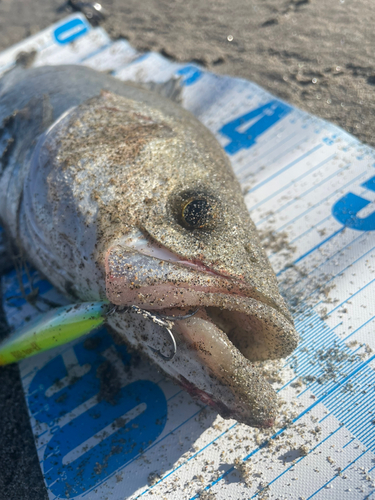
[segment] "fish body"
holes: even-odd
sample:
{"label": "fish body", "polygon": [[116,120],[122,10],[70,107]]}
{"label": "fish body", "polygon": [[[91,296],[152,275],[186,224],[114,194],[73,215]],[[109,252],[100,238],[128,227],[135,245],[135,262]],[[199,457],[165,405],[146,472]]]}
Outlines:
{"label": "fish body", "polygon": [[[279,293],[275,276],[261,247],[255,227],[248,214],[239,185],[224,152],[212,134],[192,115],[170,100],[86,68],[74,65],[25,70],[18,68],[0,79],[0,220],[14,248],[46,276],[50,282],[74,302],[107,301],[116,306],[107,318],[107,323],[114,332],[144,354],[194,396],[215,408],[224,418],[234,418],[249,425],[261,427],[272,425],[277,412],[277,398],[272,388],[253,365],[253,361],[284,357],[294,350],[298,340],[289,311]],[[180,316],[198,308],[194,316],[173,322],[172,330],[177,344],[177,352],[173,359],[167,360],[172,345],[165,329],[133,310],[130,305],[161,315]]]}

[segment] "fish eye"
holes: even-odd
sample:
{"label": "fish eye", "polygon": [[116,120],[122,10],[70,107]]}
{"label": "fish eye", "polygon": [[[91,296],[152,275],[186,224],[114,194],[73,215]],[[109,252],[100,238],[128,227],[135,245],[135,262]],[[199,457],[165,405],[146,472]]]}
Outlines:
{"label": "fish eye", "polygon": [[182,206],[181,216],[184,223],[186,225],[190,228],[204,228],[208,226],[212,221],[214,217],[214,209],[210,201],[202,197],[194,197],[187,200]]}

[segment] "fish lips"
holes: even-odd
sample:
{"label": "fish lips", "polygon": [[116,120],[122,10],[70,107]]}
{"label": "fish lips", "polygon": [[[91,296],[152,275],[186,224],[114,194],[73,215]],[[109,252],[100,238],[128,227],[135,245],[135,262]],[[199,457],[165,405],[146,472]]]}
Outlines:
{"label": "fish lips", "polygon": [[213,407],[225,418],[233,418],[248,425],[259,427],[270,427],[276,418],[278,402],[275,392],[252,362],[257,360],[278,359],[291,353],[298,344],[298,336],[291,321],[277,309],[252,297],[252,290],[241,282],[182,261],[176,262],[165,261],[116,244],[108,250],[105,260],[107,298],[114,304],[121,306],[136,305],[143,309],[174,315],[183,314],[189,309],[199,308],[198,314],[191,318],[174,323],[173,329],[177,342],[177,355],[173,361],[161,361],[150,352],[146,352],[165,372],[180,383],[190,394]]}
{"label": "fish lips", "polygon": [[106,292],[108,300],[115,305],[126,306],[134,305],[147,310],[161,311],[165,309],[201,307],[205,308],[212,321],[220,327],[246,358],[253,361],[283,358],[291,353],[298,345],[298,335],[291,320],[273,306],[252,297],[253,291],[242,283],[210,271],[198,269],[195,264],[190,265],[182,261],[176,262],[164,261],[124,247],[117,245],[108,250],[105,260],[106,280]]}

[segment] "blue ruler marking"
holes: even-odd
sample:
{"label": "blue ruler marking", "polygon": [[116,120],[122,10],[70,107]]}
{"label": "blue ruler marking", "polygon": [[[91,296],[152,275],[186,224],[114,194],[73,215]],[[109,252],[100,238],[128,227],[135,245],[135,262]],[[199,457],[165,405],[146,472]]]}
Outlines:
{"label": "blue ruler marking", "polygon": [[[296,465],[306,457],[302,456],[284,471],[268,483],[268,487],[269,486],[275,482],[292,469]],[[334,435],[342,428],[340,427],[339,426],[336,430],[331,433],[314,447],[311,449],[309,453],[313,452],[314,451],[325,442],[331,438]],[[254,494],[251,498],[256,498],[263,490],[264,492],[264,488],[262,488]]]}
{"label": "blue ruler marking", "polygon": [[288,222],[279,227],[276,232],[280,232],[295,222],[300,219],[325,202],[347,187],[351,185],[356,181],[368,174],[365,172],[363,172],[357,176],[353,179],[348,182],[344,185],[332,192],[327,196],[303,212],[299,214]]}
{"label": "blue ruler marking", "polygon": [[[236,170],[236,174],[239,176],[243,171],[250,170],[242,178],[243,181],[248,177],[260,172],[261,167],[254,171],[254,166],[258,165],[259,161],[275,151],[279,145],[282,145],[296,134],[292,134],[282,141],[273,149],[268,150],[264,153],[253,160],[253,158],[249,159],[250,163],[253,168],[249,169],[249,164],[247,163],[240,169]],[[287,154],[306,142],[309,136],[307,136],[301,139],[294,143],[280,154],[269,162],[269,166],[277,162],[282,158],[286,156]],[[247,192],[249,193],[252,191],[250,190]]]}
{"label": "blue ruler marking", "polygon": [[354,437],[350,439],[343,447],[343,449],[345,448],[350,444],[357,438]]}
{"label": "blue ruler marking", "polygon": [[345,169],[346,169],[351,165],[348,165],[344,168],[340,168],[318,183],[313,185],[313,186],[302,193],[298,198],[294,198],[277,209],[272,212],[272,214],[266,216],[257,222],[257,226],[263,223],[275,215],[285,210],[302,199],[307,195],[311,193],[341,173]]}
{"label": "blue ruler marking", "polygon": [[[205,407],[202,407],[191,416],[167,434],[162,438],[157,441],[147,448],[146,447],[145,452],[146,452],[153,448],[157,445],[161,443],[165,439],[175,432],[189,421],[199,414],[199,413],[205,409]],[[91,492],[92,490],[97,488],[115,474],[119,473],[122,470],[128,466],[136,460],[138,456],[133,457],[128,463],[119,468],[111,474],[107,476],[100,482],[85,492],[82,496],[85,496]]]}
{"label": "blue ruler marking", "polygon": [[[315,496],[317,494],[324,488],[329,484],[339,477],[337,474],[334,476],[321,487],[315,491],[312,495],[307,498],[307,500],[309,500]],[[341,473],[348,469],[351,466],[363,456],[368,452],[366,451],[365,451],[362,453],[355,459],[349,464],[341,470]]]}
{"label": "blue ruler marking", "polygon": [[272,180],[280,175],[293,166],[306,158],[311,155],[323,146],[322,144],[316,146],[293,161],[281,169],[276,172],[272,175],[263,181],[258,184],[253,188],[248,191],[248,193],[254,192],[255,191]]}
{"label": "blue ruler marking", "polygon": [[[263,199],[248,209],[250,212],[255,209],[264,204],[270,201],[270,200],[298,182],[319,168],[333,159],[336,155],[335,154],[330,156],[321,162],[314,166],[303,174],[297,177],[284,186],[267,197]],[[260,220],[262,221],[258,221],[259,225],[264,219]],[[306,191],[302,196],[308,192]],[[280,210],[284,209],[282,206]],[[287,203],[284,207],[288,206]],[[318,186],[320,185],[315,185]],[[276,213],[278,212],[273,212]]]}

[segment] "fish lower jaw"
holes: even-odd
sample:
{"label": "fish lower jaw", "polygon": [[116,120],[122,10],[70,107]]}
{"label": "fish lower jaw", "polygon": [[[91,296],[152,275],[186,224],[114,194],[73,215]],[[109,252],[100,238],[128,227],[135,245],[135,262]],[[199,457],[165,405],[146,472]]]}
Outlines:
{"label": "fish lower jaw", "polygon": [[[278,408],[278,399],[273,389],[254,365],[232,342],[225,330],[228,325],[233,329],[233,324],[224,325],[224,319],[218,320],[218,316],[224,311],[213,307],[200,308],[196,314],[185,320],[178,320],[174,323],[173,330],[179,346],[183,345],[182,349],[187,351],[188,355],[199,359],[209,376],[209,383],[205,385],[200,379],[202,371],[191,370],[187,372],[188,376],[178,372],[175,378],[191,396],[201,401],[214,409],[225,419],[234,419],[249,426],[263,428],[270,427],[274,424]],[[176,316],[183,311],[173,309],[168,311],[172,316]]]}
{"label": "fish lower jaw", "polygon": [[[200,308],[195,315],[183,320],[176,320],[171,329],[177,345],[177,350],[172,359],[162,359],[158,353],[168,357],[173,349],[170,338],[165,329],[144,316],[131,309],[122,312],[118,311],[109,317],[109,325],[124,337],[130,344],[149,358],[165,373],[185,389],[191,396],[214,409],[225,419],[234,419],[249,426],[262,428],[272,426],[278,411],[278,399],[275,392],[252,362],[245,358],[230,341],[227,335],[212,322],[204,308]],[[174,316],[182,310],[172,309],[168,311]]]}
{"label": "fish lower jaw", "polygon": [[[223,401],[218,400],[212,395],[207,393],[188,381],[185,377],[181,376],[178,382],[189,395],[195,399],[199,400],[219,413],[222,418],[227,419],[236,419],[241,422],[241,416],[239,416],[238,412],[235,414],[232,409],[225,405]],[[267,418],[263,419],[258,422],[254,419],[249,422],[245,418],[242,422],[253,427],[266,428],[274,427],[275,421],[275,417],[272,416],[273,408],[270,408],[270,413]]]}
{"label": "fish lower jaw", "polygon": [[[296,335],[293,327],[282,314],[268,306],[253,299],[222,294],[206,293],[189,304],[183,303],[179,307],[155,308],[153,303],[141,302],[138,306],[160,316],[176,317],[171,329],[177,345],[177,353],[171,361],[162,360],[155,352],[159,351],[167,357],[174,351],[170,338],[163,329],[141,315],[133,313],[128,309],[124,316],[131,314],[142,318],[142,325],[134,335],[132,343],[137,349],[142,351],[168,375],[184,388],[191,396],[216,410],[225,419],[231,418],[250,426],[264,428],[272,426],[278,413],[278,400],[275,392],[252,361],[285,357],[297,343]],[[192,312],[197,307],[199,312],[188,318],[181,320],[177,318]],[[125,329],[129,330],[130,322]]]}

